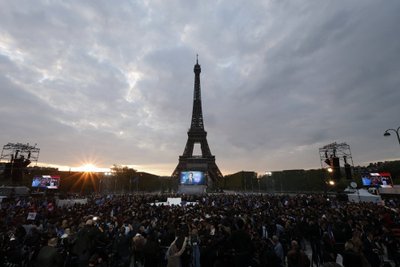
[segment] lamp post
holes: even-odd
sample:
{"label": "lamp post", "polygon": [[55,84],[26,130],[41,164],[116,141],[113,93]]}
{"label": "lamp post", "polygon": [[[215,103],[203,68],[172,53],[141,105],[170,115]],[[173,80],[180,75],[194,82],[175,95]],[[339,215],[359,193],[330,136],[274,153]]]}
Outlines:
{"label": "lamp post", "polygon": [[390,132],[391,131],[396,133],[397,139],[400,145],[400,137],[399,133],[400,127],[396,128],[398,129],[391,129],[391,128],[386,130],[384,133],[384,136],[389,136],[391,135]]}

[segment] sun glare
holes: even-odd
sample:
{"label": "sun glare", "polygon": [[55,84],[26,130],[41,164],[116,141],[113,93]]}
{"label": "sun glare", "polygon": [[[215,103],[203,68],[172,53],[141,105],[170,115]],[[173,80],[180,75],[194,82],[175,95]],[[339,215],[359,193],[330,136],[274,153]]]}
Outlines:
{"label": "sun glare", "polygon": [[81,171],[84,172],[98,172],[99,170],[99,168],[92,164],[87,164],[83,165],[77,168]]}

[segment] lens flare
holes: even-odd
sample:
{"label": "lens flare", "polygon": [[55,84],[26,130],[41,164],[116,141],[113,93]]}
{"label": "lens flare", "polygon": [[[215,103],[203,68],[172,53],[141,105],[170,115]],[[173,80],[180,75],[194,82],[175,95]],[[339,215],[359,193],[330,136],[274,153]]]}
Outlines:
{"label": "lens flare", "polygon": [[98,172],[100,171],[98,167],[97,168],[94,164],[90,164],[89,162],[89,164],[85,164],[77,168],[79,170],[77,171],[86,172]]}

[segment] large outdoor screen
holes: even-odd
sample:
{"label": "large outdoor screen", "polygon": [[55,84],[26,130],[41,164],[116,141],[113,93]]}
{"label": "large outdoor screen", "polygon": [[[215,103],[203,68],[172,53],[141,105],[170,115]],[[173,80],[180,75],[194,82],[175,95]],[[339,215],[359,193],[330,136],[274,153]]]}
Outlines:
{"label": "large outdoor screen", "polygon": [[32,187],[44,188],[49,189],[58,189],[60,182],[60,177],[58,176],[47,175],[43,175],[41,176],[35,176],[32,181]]}
{"label": "large outdoor screen", "polygon": [[204,185],[206,184],[205,177],[205,173],[200,171],[184,171],[180,173],[180,184],[189,185]]}
{"label": "large outdoor screen", "polygon": [[390,173],[384,172],[380,172],[382,173],[373,173],[365,174],[361,177],[362,179],[362,183],[364,186],[377,187],[391,187],[393,186],[391,177]]}

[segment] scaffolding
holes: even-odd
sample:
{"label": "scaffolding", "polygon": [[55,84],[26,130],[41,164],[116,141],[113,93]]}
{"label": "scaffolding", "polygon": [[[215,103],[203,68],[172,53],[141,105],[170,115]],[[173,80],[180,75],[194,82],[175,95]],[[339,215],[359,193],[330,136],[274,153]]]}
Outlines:
{"label": "scaffolding", "polygon": [[36,147],[37,143],[33,146],[28,143],[27,144],[17,143],[9,143],[5,145],[4,144],[0,158],[0,162],[3,162],[12,163],[14,160],[23,158],[29,160],[33,163],[37,164],[39,156],[40,150],[40,149]]}
{"label": "scaffolding", "polygon": [[320,160],[321,168],[327,168],[331,167],[332,160],[330,159],[334,159],[338,160],[338,165],[337,167],[343,166],[345,168],[346,176],[350,175],[348,174],[349,170],[350,170],[350,174],[351,176],[351,171],[354,167],[354,165],[351,152],[350,147],[348,144],[344,143],[337,143],[336,142],[326,145],[319,149]]}
{"label": "scaffolding", "polygon": [[328,158],[337,157],[339,158],[340,162],[344,163],[340,165],[343,166],[346,164],[351,164],[349,165],[354,166],[350,148],[349,144],[343,143],[339,143],[334,142],[334,143],[329,144],[319,149],[320,158],[321,166],[322,167],[326,166],[325,160]]}
{"label": "scaffolding", "polygon": [[40,149],[36,147],[36,144],[32,146],[28,144],[16,143],[9,143],[4,145],[1,153],[0,160],[2,172],[1,172],[3,179],[8,180],[14,185],[18,185],[22,184],[24,175],[26,171],[27,166],[34,162],[36,165],[38,160]]}

